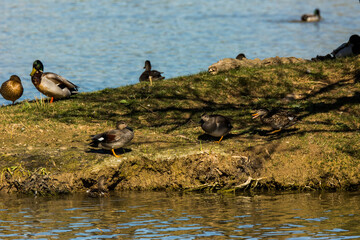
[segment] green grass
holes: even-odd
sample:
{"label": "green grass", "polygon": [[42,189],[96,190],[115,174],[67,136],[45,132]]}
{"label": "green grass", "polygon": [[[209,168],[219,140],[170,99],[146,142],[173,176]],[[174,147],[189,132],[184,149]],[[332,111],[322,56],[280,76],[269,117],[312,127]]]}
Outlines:
{"label": "green grass", "polygon": [[[96,177],[98,173],[105,172],[113,176],[112,187],[116,189],[180,189],[216,183],[225,188],[240,184],[248,177],[266,177],[259,186],[266,187],[277,186],[283,188],[347,188],[359,185],[360,119],[360,59],[355,57],[331,61],[236,69],[213,76],[206,72],[155,82],[153,86],[143,83],[89,93],[81,93],[70,98],[49,104],[47,99],[38,99],[0,108],[0,146],[0,168],[5,169],[20,165],[25,171],[35,172],[42,168],[54,175],[69,173],[74,176],[72,180],[74,189],[81,188],[81,184],[75,182],[82,178]],[[135,131],[135,137],[120,161],[114,158],[109,151],[96,150],[88,147],[89,136],[113,128],[115,123],[120,120],[126,121]],[[296,113],[300,120],[291,130],[272,136],[262,134],[265,127],[250,117],[255,108],[271,108],[280,107]],[[231,135],[219,145],[201,138],[203,132],[197,123],[204,112],[222,114],[231,118],[234,128]],[[248,162],[241,160],[243,156],[250,157]],[[210,167],[201,166],[206,161]],[[3,176],[1,182],[6,185]],[[189,167],[185,163],[194,165]]]}

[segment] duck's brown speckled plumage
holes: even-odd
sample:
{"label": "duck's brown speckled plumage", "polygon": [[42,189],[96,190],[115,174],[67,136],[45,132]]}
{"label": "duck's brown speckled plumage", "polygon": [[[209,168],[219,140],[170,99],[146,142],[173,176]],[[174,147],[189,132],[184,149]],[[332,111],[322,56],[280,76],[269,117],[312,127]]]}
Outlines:
{"label": "duck's brown speckled plumage", "polygon": [[274,109],[275,110],[270,111],[267,109],[259,109],[254,115],[253,113],[253,118],[261,117],[260,118],[261,122],[264,124],[271,126],[273,130],[277,130],[279,131],[283,129],[287,128],[295,124],[296,120],[297,120],[295,116],[286,111],[282,110],[278,110]]}
{"label": "duck's brown speckled plumage", "polygon": [[16,75],[12,75],[9,80],[5,81],[1,86],[0,91],[1,95],[7,100],[9,100],[13,102],[13,103],[22,96],[23,92],[23,87],[20,78]]}
{"label": "duck's brown speckled plumage", "polygon": [[105,186],[105,179],[106,179],[104,175],[103,175],[99,177],[97,187],[94,187],[88,190],[87,191],[88,196],[91,197],[95,198],[108,197],[110,195],[108,190]]}

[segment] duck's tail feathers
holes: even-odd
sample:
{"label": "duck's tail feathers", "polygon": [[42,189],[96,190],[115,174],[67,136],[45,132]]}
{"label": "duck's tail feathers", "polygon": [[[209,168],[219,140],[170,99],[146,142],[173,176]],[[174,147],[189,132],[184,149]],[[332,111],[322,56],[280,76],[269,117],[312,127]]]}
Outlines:
{"label": "duck's tail feathers", "polygon": [[91,141],[89,145],[93,147],[98,147],[99,143],[100,143],[105,140],[103,136],[103,134],[98,134],[96,135],[91,135]]}

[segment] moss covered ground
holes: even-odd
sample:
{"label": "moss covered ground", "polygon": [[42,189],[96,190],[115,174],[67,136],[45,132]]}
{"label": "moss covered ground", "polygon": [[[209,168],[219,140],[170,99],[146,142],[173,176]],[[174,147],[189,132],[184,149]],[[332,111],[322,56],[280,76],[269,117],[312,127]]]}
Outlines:
{"label": "moss covered ground", "polygon": [[[47,99],[38,99],[0,107],[0,186],[5,191],[35,190],[45,184],[47,188],[61,192],[81,191],[95,184],[98,177],[104,173],[107,177],[107,187],[112,190],[136,189],[233,190],[250,178],[260,180],[251,182],[247,187],[274,189],[353,189],[360,185],[360,57],[354,57],[330,61],[235,69],[213,76],[206,72],[155,82],[153,86],[144,83],[87,93],[81,93],[70,98],[49,104]],[[115,121],[124,120],[136,132],[132,144],[116,151],[122,158],[115,158],[110,151],[88,147],[89,136],[114,128]],[[299,120],[297,124],[277,134],[268,135],[270,128],[251,118],[254,109],[263,108],[282,108],[296,113]],[[200,116],[205,112],[224,115],[230,118],[234,127],[231,133],[218,145],[213,138],[205,135],[199,125]]]}

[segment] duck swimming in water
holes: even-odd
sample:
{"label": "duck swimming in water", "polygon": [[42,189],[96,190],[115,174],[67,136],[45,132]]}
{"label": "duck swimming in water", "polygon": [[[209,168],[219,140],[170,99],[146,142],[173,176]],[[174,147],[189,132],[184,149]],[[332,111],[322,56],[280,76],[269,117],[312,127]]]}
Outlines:
{"label": "duck swimming in water", "polygon": [[20,78],[16,75],[12,75],[9,80],[5,81],[1,86],[0,90],[0,94],[4,97],[4,99],[12,101],[13,103],[22,96],[23,92],[23,87]]}
{"label": "duck swimming in water", "polygon": [[120,157],[115,153],[114,149],[116,149],[121,148],[127,144],[133,139],[134,135],[134,134],[133,130],[129,127],[128,127],[126,123],[122,122],[117,122],[116,127],[116,129],[111,130],[92,136],[92,142],[89,144],[94,147],[100,147],[107,150],[111,150],[113,154],[116,157]]}
{"label": "duck swimming in water", "polygon": [[161,75],[164,72],[160,72],[156,70],[151,70],[151,64],[149,60],[147,60],[145,61],[145,65],[144,67],[145,71],[143,72],[139,78],[140,83],[141,82],[145,81],[149,81],[151,86],[153,81],[162,80],[166,78]]}
{"label": "duck swimming in water", "polygon": [[301,20],[301,21],[306,22],[317,22],[321,20],[320,11],[319,9],[315,9],[314,12],[314,14],[306,14],[302,15]]}
{"label": "duck swimming in water", "polygon": [[274,110],[270,112],[269,110],[265,108],[266,109],[260,109],[254,114],[252,116],[253,119],[260,117],[261,122],[264,124],[272,126],[273,131],[269,133],[271,134],[278,132],[279,132],[283,129],[287,128],[293,125],[296,121],[296,117],[288,112],[287,111],[279,110]]}
{"label": "duck swimming in water", "polygon": [[233,127],[230,122],[230,121],[227,117],[220,115],[209,115],[205,114],[201,116],[201,120],[200,121],[202,129],[208,134],[214,137],[220,137],[220,139],[215,142],[220,143],[224,136],[228,134]]}
{"label": "duck swimming in water", "polygon": [[43,72],[44,67],[40,60],[36,60],[33,64],[33,68],[30,74],[32,82],[37,89],[39,91],[45,95],[51,98],[50,104],[55,99],[67,98],[74,94],[78,93],[78,86],[77,86],[61,76],[57,74],[49,72]]}

